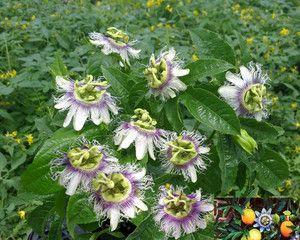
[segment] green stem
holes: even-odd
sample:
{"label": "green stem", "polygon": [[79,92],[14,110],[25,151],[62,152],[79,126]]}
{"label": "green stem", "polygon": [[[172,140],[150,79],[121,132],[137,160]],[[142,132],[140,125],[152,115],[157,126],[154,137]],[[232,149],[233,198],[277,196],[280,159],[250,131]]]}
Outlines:
{"label": "green stem", "polygon": [[5,38],[5,47],[7,60],[9,68],[10,71],[11,69],[11,64],[10,57],[8,49],[6,37]]}

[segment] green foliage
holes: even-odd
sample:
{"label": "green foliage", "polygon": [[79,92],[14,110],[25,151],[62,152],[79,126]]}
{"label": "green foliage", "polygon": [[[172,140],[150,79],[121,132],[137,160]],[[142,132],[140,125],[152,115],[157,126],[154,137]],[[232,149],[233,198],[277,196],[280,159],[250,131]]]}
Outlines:
{"label": "green foliage", "polygon": [[[186,186],[188,190],[194,191],[200,188],[206,193],[216,196],[261,196],[284,195],[299,197],[299,137],[297,133],[299,126],[299,103],[298,58],[299,33],[295,29],[296,6],[293,2],[271,1],[260,1],[249,4],[244,1],[167,1],[147,7],[145,1],[36,1],[26,0],[22,1],[4,1],[0,3],[1,21],[0,26],[0,71],[0,184],[0,239],[24,239],[32,229],[43,236],[45,229],[49,230],[48,239],[61,239],[61,230],[67,228],[75,239],[94,239],[103,235],[111,237],[107,228],[99,228],[91,207],[84,196],[78,195],[68,198],[59,184],[51,178],[51,162],[60,152],[69,148],[81,137],[96,139],[109,146],[122,163],[135,162],[133,150],[117,151],[112,142],[113,131],[121,120],[127,119],[135,107],[147,108],[156,119],[160,128],[179,132],[185,129],[197,131],[207,136],[205,143],[211,148],[206,171],[198,175],[198,180],[195,184],[188,183],[179,175],[165,173],[159,160],[153,161],[146,158],[137,163],[147,168],[154,178],[154,192],[149,192],[149,208],[153,205],[159,186],[168,183]],[[55,76],[66,75],[72,78],[83,77],[87,74],[104,77],[109,81],[111,94],[117,98],[121,113],[109,127],[88,125],[80,132],[61,128],[64,115],[54,110]],[[270,118],[264,123],[252,119],[238,118],[232,108],[219,97],[217,90],[224,82],[226,71],[236,72],[241,64],[246,64],[250,61],[262,63],[272,79],[270,86]],[[164,103],[147,95],[147,83],[143,71],[151,53],[158,54],[163,47],[174,47],[185,68],[190,69],[190,74],[180,78],[189,88],[177,97]],[[133,39],[137,39],[137,48],[142,49],[140,59],[132,62],[131,67],[122,68],[119,64],[120,58],[114,55],[107,56],[88,42],[88,33],[93,31],[102,32],[109,26],[115,26],[128,32]],[[163,238],[148,212],[132,221],[138,226],[131,234],[116,233],[113,237],[123,239],[142,239],[146,236]],[[240,129],[245,129],[258,144],[258,150],[251,155],[247,153],[233,141],[233,136],[240,134]],[[210,239],[211,227],[181,238],[186,240]],[[18,210],[26,211],[26,220],[19,219]],[[75,227],[83,228],[88,234],[77,235]],[[288,34],[281,34],[283,28],[289,29]],[[167,10],[169,4],[173,11]]]}

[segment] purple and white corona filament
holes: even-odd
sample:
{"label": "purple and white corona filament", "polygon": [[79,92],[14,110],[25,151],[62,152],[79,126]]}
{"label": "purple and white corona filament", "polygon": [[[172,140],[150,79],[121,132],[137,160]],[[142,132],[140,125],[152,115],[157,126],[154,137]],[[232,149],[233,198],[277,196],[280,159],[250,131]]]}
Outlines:
{"label": "purple and white corona filament", "polygon": [[106,34],[103,34],[95,32],[89,34],[90,40],[91,43],[97,46],[101,46],[102,48],[102,52],[106,55],[113,53],[119,54],[123,61],[130,65],[129,58],[130,57],[137,58],[139,57],[139,53],[141,50],[134,49],[133,46],[134,45],[136,41],[129,42],[129,38],[127,34],[124,32],[118,29],[113,27],[109,27],[107,30]]}
{"label": "purple and white corona filament", "polygon": [[239,116],[250,118],[254,118],[258,121],[260,121],[268,116],[267,112],[266,107],[268,103],[267,98],[266,86],[265,85],[269,78],[267,74],[263,74],[261,69],[261,65],[257,64],[250,63],[248,67],[242,66],[240,68],[240,74],[234,74],[230,72],[226,72],[226,79],[230,84],[220,87],[218,91],[221,96],[232,106]]}
{"label": "purple and white corona filament", "polygon": [[206,222],[203,216],[214,209],[213,204],[209,203],[209,201],[205,199],[201,199],[201,191],[199,190],[195,193],[189,194],[185,194],[182,188],[175,188],[172,186],[167,187],[161,187],[161,193],[159,198],[158,205],[154,209],[155,214],[154,218],[156,222],[160,227],[161,231],[165,232],[167,237],[173,237],[176,239],[180,238],[182,235],[192,233],[200,229],[206,229]]}
{"label": "purple and white corona filament", "polygon": [[152,178],[146,175],[146,171],[145,168],[139,168],[134,165],[128,164],[123,166],[118,165],[112,166],[110,172],[106,174],[104,173],[100,173],[94,178],[92,186],[92,193],[91,200],[94,206],[94,210],[99,220],[106,218],[110,219],[111,230],[114,231],[117,227],[122,218],[133,218],[141,211],[147,211],[148,207],[144,202],[144,191],[152,187]]}
{"label": "purple and white corona filament", "polygon": [[56,159],[51,162],[51,170],[55,179],[58,177],[60,185],[64,186],[66,189],[66,195],[73,195],[76,191],[79,186],[84,190],[88,189],[92,179],[100,172],[106,172],[107,167],[111,164],[117,162],[116,158],[110,156],[105,150],[98,142],[94,141],[90,143],[85,140],[83,140],[82,144],[78,147],[71,148],[68,152],[62,153],[62,156]]}
{"label": "purple and white corona filament", "polygon": [[164,130],[158,129],[156,127],[157,122],[152,118],[150,117],[149,112],[143,109],[138,108],[134,110],[135,115],[132,116],[132,121],[123,123],[120,127],[115,130],[116,133],[114,137],[114,141],[116,145],[119,145],[119,149],[126,149],[133,143],[135,143],[136,158],[139,160],[143,159],[147,152],[154,161],[155,159],[154,151],[155,147],[160,147],[162,140],[166,133]]}
{"label": "purple and white corona filament", "polygon": [[170,134],[169,139],[162,146],[162,150],[164,161],[165,166],[169,172],[174,172],[178,174],[182,173],[185,179],[189,179],[193,182],[197,182],[197,170],[202,170],[206,169],[205,163],[203,159],[208,152],[209,152],[210,148],[203,146],[204,137],[198,134],[190,132],[184,131],[178,137],[176,133]]}
{"label": "purple and white corona filament", "polygon": [[153,53],[149,61],[149,65],[144,72],[146,76],[148,81],[148,85],[150,89],[150,94],[153,94],[155,97],[159,95],[162,100],[166,100],[170,98],[174,98],[177,92],[185,91],[187,87],[183,82],[179,80],[179,77],[189,74],[189,69],[182,69],[182,62],[176,58],[176,52],[173,47],[169,51],[163,52],[160,55],[156,60]]}
{"label": "purple and white corona filament", "polygon": [[56,102],[55,108],[63,111],[68,109],[68,113],[63,124],[64,128],[68,126],[73,118],[73,125],[75,130],[78,131],[82,129],[87,119],[91,119],[94,124],[98,125],[103,121],[106,125],[111,121],[110,116],[110,112],[116,115],[119,109],[116,104],[115,100],[110,94],[107,90],[109,87],[108,83],[105,81],[94,80],[92,75],[87,75],[87,77],[80,81],[75,81],[69,78],[68,80],[61,76],[57,76],[56,80],[58,91],[63,92],[63,95],[55,100]]}
{"label": "purple and white corona filament", "polygon": [[273,224],[273,216],[271,214],[272,210],[271,208],[267,211],[264,207],[261,212],[255,211],[256,216],[255,223],[253,226],[259,228],[260,231],[262,232],[266,230],[266,231],[270,231],[271,228]]}

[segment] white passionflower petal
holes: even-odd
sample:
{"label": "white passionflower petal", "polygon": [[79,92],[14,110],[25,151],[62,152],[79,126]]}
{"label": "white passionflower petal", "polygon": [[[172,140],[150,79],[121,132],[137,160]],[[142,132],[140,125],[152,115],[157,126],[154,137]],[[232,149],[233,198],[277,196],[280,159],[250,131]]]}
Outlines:
{"label": "white passionflower petal", "polygon": [[64,77],[60,76],[56,76],[56,83],[59,89],[61,89],[63,91],[70,91],[71,89],[71,85],[70,81],[66,80]]}
{"label": "white passionflower petal", "polygon": [[87,191],[92,180],[99,172],[106,172],[109,165],[114,164],[119,160],[109,155],[105,147],[101,146],[98,142],[94,140],[90,142],[85,139],[79,139],[78,142],[75,142],[74,146],[66,152],[62,152],[60,156],[52,161],[50,166],[53,180],[59,179],[59,184],[66,188],[66,194],[71,196],[78,190],[76,189]]}
{"label": "white passionflower petal", "polygon": [[[205,228],[206,226],[205,216],[204,215],[213,210],[212,205],[208,205],[207,200],[203,199],[197,194],[188,194],[184,193],[182,188],[175,188],[173,186],[167,187],[161,187],[161,193],[157,201],[157,206],[154,207],[154,219],[157,224],[160,225],[160,230],[166,233],[166,237],[173,237],[178,239],[184,235],[195,232],[200,228],[201,229]],[[199,206],[205,202],[207,205],[204,210],[208,210],[203,212]],[[179,202],[181,203],[180,205],[176,204]]]}
{"label": "white passionflower petal", "polygon": [[247,70],[249,69],[244,66],[241,66],[240,68],[240,72],[243,79],[244,80],[247,82],[252,82],[252,78],[253,76],[251,72],[252,71]]}
{"label": "white passionflower petal", "polygon": [[[153,179],[149,176],[145,176],[144,169],[141,169],[136,165],[131,164],[121,165],[116,164],[111,170],[105,173],[101,172],[95,177],[91,186],[91,194],[90,200],[94,206],[94,210],[98,218],[109,218],[112,231],[116,229],[118,225],[118,223],[124,219],[131,219],[133,218],[142,211],[146,211],[149,209],[144,202],[145,191],[152,187]],[[140,176],[136,177],[138,173]]]}
{"label": "white passionflower petal", "polygon": [[188,169],[189,174],[192,182],[195,183],[197,180],[197,175],[196,170],[194,166],[190,166]]}
{"label": "white passionflower petal", "polygon": [[143,211],[147,211],[148,209],[147,205],[138,198],[136,198],[134,202],[135,206],[138,208]]}
{"label": "white passionflower petal", "polygon": [[70,181],[68,185],[66,190],[66,194],[70,196],[74,195],[74,194],[77,189],[79,185],[81,180],[81,176],[79,174],[75,174],[73,178]]}
{"label": "white passionflower petal", "polygon": [[189,69],[179,69],[175,68],[174,70],[173,68],[173,74],[178,77],[188,75],[190,71]]}
{"label": "white passionflower petal", "polygon": [[136,131],[132,130],[128,131],[127,132],[127,136],[125,136],[121,143],[119,148],[122,149],[126,149],[136,140],[138,133]]}
{"label": "white passionflower petal", "polygon": [[148,139],[148,151],[150,156],[154,161],[156,159],[154,153],[154,148],[153,139]]}
{"label": "white passionflower petal", "polygon": [[120,218],[120,210],[118,209],[113,209],[115,208],[111,209],[109,215],[110,221],[111,231],[117,230],[115,229],[117,228]]}
{"label": "white passionflower petal", "polygon": [[236,98],[238,91],[238,89],[234,86],[224,86],[220,87],[218,91],[221,96],[226,99],[232,99]]}
{"label": "white passionflower petal", "polygon": [[136,154],[136,158],[139,160],[143,159],[145,156],[146,155],[148,146],[147,137],[146,137],[142,135],[141,135],[137,137],[135,141]]}
{"label": "white passionflower petal", "polygon": [[236,112],[240,116],[250,118],[254,118],[259,121],[260,121],[268,116],[266,109],[266,105],[270,102],[267,99],[266,85],[264,85],[269,79],[267,75],[262,73],[260,64],[249,63],[248,68],[244,66],[240,66],[240,74],[235,74],[228,72],[226,74],[226,78],[229,83],[229,85],[225,83],[225,85],[220,87],[218,91],[219,93],[228,103]]}
{"label": "white passionflower petal", "polygon": [[76,105],[71,105],[66,117],[64,123],[63,122],[63,127],[67,127],[70,123],[78,108],[78,106]]}
{"label": "white passionflower petal", "polygon": [[106,55],[108,55],[112,53],[116,53],[117,54],[121,57],[123,61],[130,65],[129,58],[130,57],[134,58],[138,58],[139,56],[139,52],[142,50],[133,49],[133,45],[137,42],[135,41],[128,42],[129,38],[127,34],[124,32],[116,28],[112,27],[110,27],[109,29],[108,27],[106,34],[103,34],[94,32],[89,34],[90,40],[91,43],[97,46],[102,47],[101,51]]}
{"label": "white passionflower petal", "polygon": [[119,149],[127,149],[130,145],[134,143],[135,147],[136,157],[139,160],[143,159],[148,152],[150,157],[155,160],[154,150],[155,147],[159,147],[163,141],[164,136],[166,135],[165,131],[158,129],[155,127],[157,123],[155,119],[151,118],[148,111],[139,108],[134,111],[135,115],[133,115],[130,122],[123,123],[120,127],[118,127],[115,131],[114,141],[115,145],[119,145]]}
{"label": "white passionflower petal", "polygon": [[63,78],[58,76],[56,79],[57,85],[58,90],[66,92],[59,98],[55,98],[56,103],[54,107],[61,110],[69,110],[65,120],[63,124],[64,128],[68,126],[73,118],[73,123],[74,129],[78,131],[82,129],[85,123],[90,118],[94,124],[98,125],[102,122],[109,124],[111,120],[109,110],[111,110],[113,114],[117,114],[118,110],[113,97],[111,97],[107,90],[108,90],[109,86],[106,81],[101,81],[98,79],[95,80],[92,75],[87,75],[85,78],[79,81],[67,80]]}
{"label": "white passionflower petal", "polygon": [[170,98],[174,98],[178,92],[186,90],[186,85],[181,81],[177,78],[189,74],[189,69],[183,69],[181,61],[177,59],[176,55],[176,51],[172,48],[168,51],[162,52],[156,60],[153,54],[152,54],[149,61],[149,66],[145,69],[144,73],[148,81],[149,90],[149,94],[153,94],[155,97],[158,96],[164,101]]}
{"label": "white passionflower petal", "polygon": [[228,81],[230,82],[239,88],[241,88],[245,86],[246,82],[242,79],[241,78],[239,75],[231,73],[232,72],[226,72],[226,75],[225,76],[227,80]]}
{"label": "white passionflower petal", "polygon": [[206,169],[206,165],[203,159],[207,159],[206,155],[209,153],[209,147],[203,146],[204,137],[197,133],[184,131],[178,136],[175,132],[169,134],[168,138],[163,145],[160,146],[161,155],[163,160],[163,164],[167,171],[173,173],[182,174],[186,180],[189,180],[193,182],[197,182],[197,172],[202,171]]}
{"label": "white passionflower petal", "polygon": [[88,109],[87,109],[83,107],[78,107],[78,108],[74,116],[73,121],[74,128],[76,131],[80,131],[83,127],[83,126],[89,115],[89,113]]}
{"label": "white passionflower petal", "polygon": [[207,203],[206,204],[205,202],[201,204],[200,208],[202,212],[209,212],[213,211],[214,207],[213,204]]}

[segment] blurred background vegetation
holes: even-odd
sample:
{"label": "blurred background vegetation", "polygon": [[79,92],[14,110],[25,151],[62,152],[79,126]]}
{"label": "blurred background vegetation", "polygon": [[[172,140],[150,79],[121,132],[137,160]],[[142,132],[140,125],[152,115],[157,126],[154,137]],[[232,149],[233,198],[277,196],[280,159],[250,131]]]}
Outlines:
{"label": "blurred background vegetation", "polygon": [[[97,68],[98,64],[109,64],[109,57],[104,58],[88,41],[88,33],[93,31],[104,32],[108,26],[114,26],[124,30],[138,40],[137,48],[142,48],[141,62],[146,64],[149,54],[166,46],[174,46],[186,63],[196,61],[203,56],[203,50],[195,47],[189,37],[189,29],[196,27],[208,29],[217,33],[229,43],[237,55],[236,67],[252,60],[263,64],[271,79],[270,86],[271,90],[269,98],[271,102],[269,123],[280,126],[284,130],[274,146],[274,150],[280,153],[288,160],[290,167],[290,176],[277,191],[283,195],[295,197],[300,195],[299,188],[300,143],[299,130],[300,125],[299,98],[299,41],[300,37],[299,20],[299,9],[295,1],[267,0],[256,1],[210,0],[186,0],[176,1],[152,0],[144,1],[140,0],[124,1],[109,0],[101,1],[68,1],[26,0],[18,1],[13,0],[0,2],[0,129],[0,239],[23,239],[31,231],[26,224],[26,213],[41,203],[36,200],[32,201],[31,196],[20,191],[20,176],[44,141],[51,136],[53,132],[61,126],[62,116],[53,109],[53,95],[55,91],[55,83],[49,67],[56,65],[61,57],[73,75],[84,75],[87,68]],[[93,54],[97,51],[97,66],[92,58],[87,59],[86,54]],[[213,86],[216,79],[208,79]]]}

